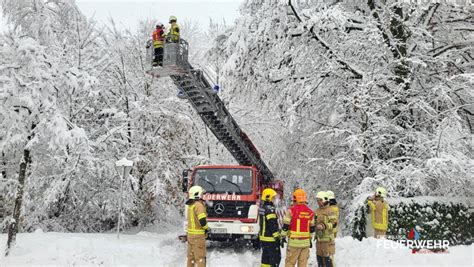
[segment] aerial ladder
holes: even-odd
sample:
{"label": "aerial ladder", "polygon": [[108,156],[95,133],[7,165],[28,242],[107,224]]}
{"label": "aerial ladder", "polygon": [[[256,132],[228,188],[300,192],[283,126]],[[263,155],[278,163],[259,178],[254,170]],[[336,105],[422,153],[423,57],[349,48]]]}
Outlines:
{"label": "aerial ladder", "polygon": [[[165,43],[164,48],[164,54],[162,66],[152,68],[146,72],[156,77],[164,77],[169,76],[175,84],[182,91],[184,99],[187,99],[206,125],[213,133],[219,141],[223,144],[238,163],[245,166],[255,166],[260,172],[266,182],[272,182],[274,177],[271,171],[262,159],[260,154],[247,135],[239,126],[229,112],[222,101],[213,90],[213,88],[206,78],[202,70],[194,69],[188,61],[188,43],[181,38],[180,43]],[[148,51],[149,58],[153,58],[153,49]]]}
{"label": "aerial ladder", "polygon": [[[196,166],[191,170],[184,170],[182,184],[183,192],[187,191],[190,186],[197,185],[202,187],[207,191],[203,198],[212,205],[207,208],[209,226],[211,230],[209,238],[213,240],[246,239],[252,243],[255,247],[259,247],[258,234],[258,211],[261,191],[269,186],[276,190],[281,199],[283,199],[283,182],[275,179],[274,175],[262,159],[260,154],[245,132],[238,125],[214,90],[203,71],[192,67],[188,61],[188,43],[182,38],[179,43],[164,43],[164,50],[163,61],[160,66],[152,67],[153,49],[148,49],[148,57],[150,61],[150,69],[146,72],[155,77],[170,77],[180,91],[180,95],[188,101],[214,135],[227,149],[239,165],[208,165]],[[280,224],[284,210],[284,206],[277,206]],[[182,234],[179,238],[184,241],[186,236]],[[184,226],[186,230],[186,222]]]}

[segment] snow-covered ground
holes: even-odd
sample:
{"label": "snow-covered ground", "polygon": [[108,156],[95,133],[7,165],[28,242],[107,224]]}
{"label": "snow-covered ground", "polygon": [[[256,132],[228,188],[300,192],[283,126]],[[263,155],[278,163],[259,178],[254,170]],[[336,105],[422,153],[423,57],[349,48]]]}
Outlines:
{"label": "snow-covered ground", "polygon": [[[57,266],[115,266],[119,265],[126,266],[185,266],[186,254],[186,245],[177,240],[177,232],[160,233],[142,232],[135,234],[121,234],[118,241],[116,234],[44,233],[40,230],[34,233],[19,234],[16,246],[8,257],[3,256],[7,236],[3,233],[0,237],[0,266],[36,266],[40,265]],[[336,266],[473,266],[473,246],[458,246],[450,248],[448,254],[413,254],[407,249],[389,249],[377,248],[377,239],[368,239],[360,242],[349,237],[337,238]],[[260,252],[245,248],[240,245],[230,244],[224,245],[212,243],[208,251],[208,266],[259,266]],[[310,266],[317,266],[314,247],[310,257]]]}

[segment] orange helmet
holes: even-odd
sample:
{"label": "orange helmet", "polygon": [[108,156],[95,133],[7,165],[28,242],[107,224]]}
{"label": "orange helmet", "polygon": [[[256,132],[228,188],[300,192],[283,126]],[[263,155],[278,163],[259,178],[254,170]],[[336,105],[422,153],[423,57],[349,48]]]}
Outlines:
{"label": "orange helmet", "polygon": [[307,202],[307,197],[306,192],[302,189],[296,189],[293,194],[293,201],[296,202]]}

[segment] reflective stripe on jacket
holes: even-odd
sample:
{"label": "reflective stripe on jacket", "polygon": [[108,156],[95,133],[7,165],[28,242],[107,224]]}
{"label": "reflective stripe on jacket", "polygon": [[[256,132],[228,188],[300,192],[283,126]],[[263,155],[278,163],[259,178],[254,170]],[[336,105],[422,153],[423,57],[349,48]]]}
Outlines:
{"label": "reflective stripe on jacket", "polygon": [[171,24],[170,27],[170,29],[167,35],[168,39],[169,37],[172,42],[179,42],[180,38],[180,29],[178,25],[176,24]]}
{"label": "reflective stripe on jacket", "polygon": [[[339,224],[339,213],[340,215],[339,207],[336,205],[338,204],[334,204],[329,206],[333,211],[336,217],[336,219],[338,223]],[[338,226],[333,229],[334,235],[335,238],[337,236],[337,232],[339,227],[339,225]]]}
{"label": "reflective stripe on jacket", "polygon": [[260,228],[259,233],[259,237],[260,241],[267,242],[274,242],[280,237],[279,233],[279,229],[277,217],[274,206],[271,203],[265,202],[264,206],[259,209],[259,224]]}
{"label": "reflective stripe on jacket", "polygon": [[208,229],[208,225],[201,225],[200,220],[207,217],[206,209],[204,205],[201,201],[195,201],[185,207],[187,207],[187,233],[191,235],[203,235],[205,234],[205,230]]}
{"label": "reflective stripe on jacket", "polygon": [[157,29],[153,32],[152,36],[153,42],[153,47],[156,48],[163,47],[164,41],[164,31],[161,29]]}
{"label": "reflective stripe on jacket", "polygon": [[336,225],[337,227],[337,218],[335,213],[333,209],[328,205],[325,206],[321,207],[320,207],[315,211],[317,219],[316,220],[316,224],[319,225],[323,225],[324,229],[322,230],[317,230],[316,233],[316,239],[320,242],[328,242],[334,240],[334,229]]}
{"label": "reflective stripe on jacket", "polygon": [[292,206],[287,212],[284,218],[283,223],[289,225],[289,235],[288,246],[295,247],[309,247],[310,245],[311,234],[310,227],[314,227],[315,224],[314,213],[305,203],[299,203]]}
{"label": "reflective stripe on jacket", "polygon": [[371,218],[372,225],[374,229],[379,230],[386,231],[388,228],[388,211],[389,207],[387,203],[382,199],[376,199],[369,199],[367,203],[368,204],[370,208]]}

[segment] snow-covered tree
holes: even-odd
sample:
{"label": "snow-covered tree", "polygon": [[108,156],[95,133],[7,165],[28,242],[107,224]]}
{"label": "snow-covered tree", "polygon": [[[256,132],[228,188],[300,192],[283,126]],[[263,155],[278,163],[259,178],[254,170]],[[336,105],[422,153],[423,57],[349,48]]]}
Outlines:
{"label": "snow-covered tree", "polygon": [[[51,141],[51,132],[59,131],[63,133],[69,131],[63,122],[62,116],[57,110],[54,85],[51,81],[54,74],[51,68],[53,58],[47,55],[45,47],[29,37],[22,37],[15,35],[10,35],[8,39],[4,38],[5,44],[2,48],[2,99],[2,115],[3,119],[1,125],[2,137],[2,154],[9,159],[10,163],[16,166],[15,162],[20,162],[18,173],[4,173],[10,179],[18,175],[18,183],[14,210],[9,232],[9,244],[14,241],[15,234],[18,230],[18,225],[24,192],[25,180],[31,177],[31,172],[37,167],[36,156],[46,154],[52,150],[48,148],[69,144],[71,135],[59,135]],[[31,163],[36,167],[28,168]],[[48,146],[42,145],[48,141]]]}
{"label": "snow-covered tree", "polygon": [[[226,59],[221,75],[227,75],[225,97],[231,104],[231,110],[256,142],[277,175],[287,180],[287,190],[301,185],[309,191],[333,189],[340,198],[349,200],[354,196],[370,191],[378,185],[385,185],[393,196],[434,195],[472,195],[472,115],[472,49],[473,35],[469,25],[472,20],[472,6],[462,5],[394,1],[347,4],[337,1],[331,4],[314,1],[249,1],[242,4],[242,15],[234,29],[226,34],[223,48],[216,46],[214,51]],[[247,111],[239,114],[240,108]],[[247,126],[246,121],[255,122]]]}
{"label": "snow-covered tree", "polygon": [[[364,195],[378,185],[386,186],[392,196],[437,195],[472,196],[472,132],[473,126],[472,7],[465,5],[395,1],[368,1],[354,4],[344,2],[247,0],[241,6],[242,15],[231,29],[213,21],[207,33],[192,22],[181,23],[182,36],[190,43],[190,63],[205,70],[207,75],[224,89],[220,94],[231,113],[254,143],[277,177],[286,181],[287,193],[297,187],[304,187],[312,196],[316,191],[330,189],[344,202]],[[0,167],[1,171],[0,192],[11,213],[26,231],[42,226],[45,230],[84,231],[104,231],[115,227],[119,200],[120,178],[114,167],[115,160],[124,157],[134,160],[134,168],[124,187],[124,227],[141,226],[164,220],[178,220],[184,195],[180,190],[181,171],[196,164],[209,163],[233,163],[231,156],[208,130],[188,103],[175,97],[176,87],[169,78],[155,78],[144,73],[150,66],[144,49],[156,22],[150,19],[142,21],[137,31],[122,31],[114,27],[99,28],[80,13],[72,0],[34,0],[22,1],[2,0],[2,9],[12,28],[1,36],[0,73]]]}
{"label": "snow-covered tree", "polygon": [[[101,55],[94,40],[92,27],[78,11],[72,1],[2,1],[2,9],[13,26],[13,30],[2,36],[2,53],[0,74],[2,78],[1,90],[2,112],[3,119],[1,125],[2,137],[1,142],[3,162],[3,175],[6,180],[6,204],[12,204],[14,194],[12,185],[19,179],[15,207],[13,214],[16,223],[23,205],[22,227],[29,229],[48,219],[55,218],[64,210],[64,203],[71,200],[72,191],[70,187],[87,174],[80,171],[82,166],[86,171],[91,158],[86,131],[77,124],[84,122],[84,112],[95,91],[96,78],[92,76],[90,70],[100,71]],[[11,226],[18,229],[18,223]]]}

